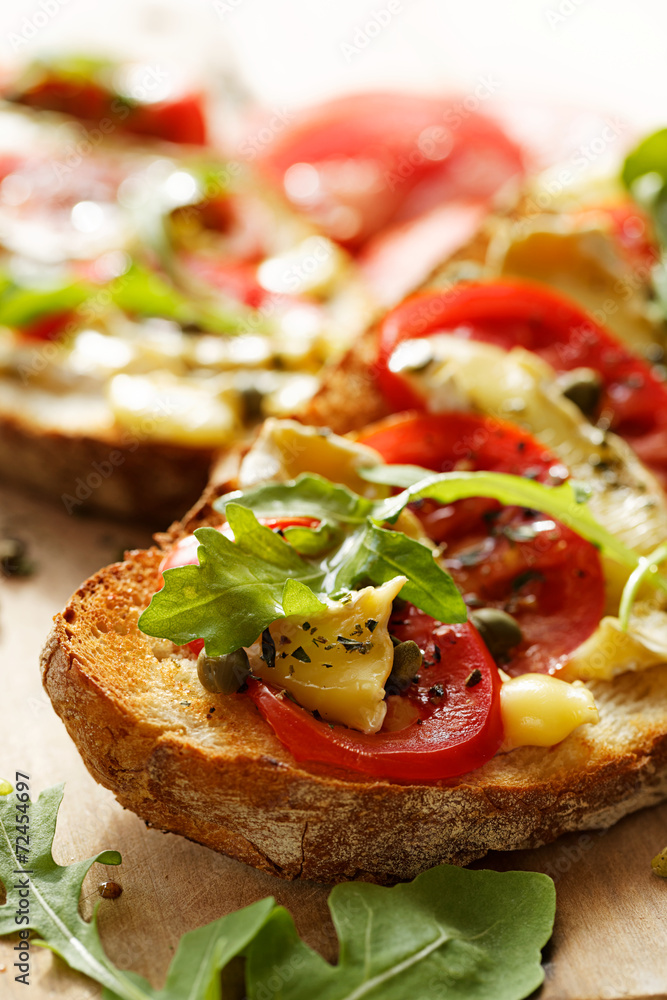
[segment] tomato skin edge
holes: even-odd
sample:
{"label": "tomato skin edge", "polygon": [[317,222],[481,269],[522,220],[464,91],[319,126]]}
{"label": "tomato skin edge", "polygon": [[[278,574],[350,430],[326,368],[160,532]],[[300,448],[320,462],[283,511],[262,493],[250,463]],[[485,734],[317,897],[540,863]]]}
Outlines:
{"label": "tomato skin edge", "polygon": [[441,781],[459,777],[480,767],[494,756],[502,744],[503,730],[500,703],[501,680],[496,666],[474,627],[469,623],[459,628],[467,628],[488,678],[485,717],[472,737],[447,745],[432,735],[438,724],[438,711],[421,725],[414,723],[400,732],[367,735],[322,721],[265,682],[255,678],[249,678],[247,693],[278,738],[299,763],[324,765],[380,779],[407,782]]}

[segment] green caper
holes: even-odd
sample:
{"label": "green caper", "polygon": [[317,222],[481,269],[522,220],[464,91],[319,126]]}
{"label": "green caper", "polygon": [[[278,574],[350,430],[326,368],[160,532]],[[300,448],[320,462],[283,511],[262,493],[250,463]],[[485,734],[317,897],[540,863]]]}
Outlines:
{"label": "green caper", "polygon": [[602,380],[600,374],[593,369],[582,367],[573,370],[562,375],[559,380],[563,396],[573,402],[585,416],[590,418],[594,415],[600,401],[602,386]]}
{"label": "green caper", "polygon": [[197,671],[200,682],[209,692],[227,694],[235,693],[245,681],[250,671],[248,656],[244,649],[240,648],[230,653],[217,656],[208,656],[203,648],[200,653],[197,662]]}
{"label": "green caper", "polygon": [[484,608],[471,612],[470,617],[493,658],[497,660],[503,657],[522,640],[522,632],[516,620],[509,614],[501,610],[493,608]]}
{"label": "green caper", "polygon": [[262,415],[262,406],[264,398],[264,394],[254,386],[248,386],[240,391],[244,422],[249,424],[258,421]]}
{"label": "green caper", "polygon": [[660,877],[667,878],[667,847],[651,860],[651,866],[654,873]]}
{"label": "green caper", "polygon": [[406,691],[417,672],[421,668],[423,659],[421,651],[416,642],[409,640],[396,645],[394,649],[394,659],[391,673],[387,683],[387,688],[390,693]]}

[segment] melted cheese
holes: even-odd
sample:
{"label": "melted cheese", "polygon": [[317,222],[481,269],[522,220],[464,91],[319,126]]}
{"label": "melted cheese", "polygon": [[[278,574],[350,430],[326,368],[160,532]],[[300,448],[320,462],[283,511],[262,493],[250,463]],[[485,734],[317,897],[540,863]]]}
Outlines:
{"label": "melted cheese", "polygon": [[[354,593],[348,603],[334,602],[317,616],[290,616],[272,623],[270,632],[275,644],[275,666],[270,666],[261,656],[260,640],[247,650],[252,672],[287,692],[301,705],[330,722],[343,724],[366,733],[376,733],[382,725],[387,710],[384,687],[393,666],[393,646],[387,629],[393,601],[406,581],[406,577],[399,576],[379,587],[368,587]],[[342,636],[347,642],[338,641]]]}
{"label": "melted cheese", "polygon": [[382,458],[377,452],[370,448],[334,434],[326,428],[309,427],[292,420],[271,419],[266,420],[257,439],[241,464],[239,475],[240,488],[245,489],[260,482],[271,480],[283,481],[293,479],[303,472],[311,472],[348,487],[362,496],[374,498],[388,495],[389,491],[366,482],[357,474],[360,467],[382,463]]}
{"label": "melted cheese", "polygon": [[571,684],[548,675],[536,674],[526,674],[503,682],[500,693],[501,712],[504,730],[504,750],[524,745],[550,747],[560,742],[583,723],[596,724],[599,720],[599,714],[592,694],[579,680]]}
{"label": "melted cheese", "polygon": [[233,405],[236,400],[235,393],[216,393],[213,380],[197,385],[169,376],[165,372],[148,375],[116,375],[108,386],[108,398],[115,418],[119,425],[145,439],[169,441],[181,444],[213,447],[228,443],[240,429],[240,418]]}

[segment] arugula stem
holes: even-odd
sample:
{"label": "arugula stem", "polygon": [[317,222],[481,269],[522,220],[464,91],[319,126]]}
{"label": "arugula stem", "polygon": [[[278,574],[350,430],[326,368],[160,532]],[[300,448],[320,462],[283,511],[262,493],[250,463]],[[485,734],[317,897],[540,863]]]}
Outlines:
{"label": "arugula stem", "polygon": [[658,565],[667,558],[667,543],[664,543],[646,557],[639,557],[638,564],[626,582],[621,599],[619,613],[619,619],[622,630],[627,631],[632,607],[636,599],[639,588],[645,580],[650,583],[654,583],[654,580],[647,580],[648,574],[658,574]]}
{"label": "arugula stem", "polygon": [[[363,470],[362,476],[370,481],[407,487],[402,493],[384,502],[382,513],[386,520],[393,520],[407,504],[417,499],[428,498],[444,504],[471,497],[486,497],[495,499],[506,505],[515,505],[535,509],[550,515],[593,544],[605,555],[632,571],[641,566],[644,558],[628,547],[596,521],[586,504],[578,485],[567,482],[560,486],[546,486],[534,481],[504,473],[476,472],[462,472],[435,474],[418,467],[394,466],[389,465]],[[648,558],[652,566],[650,584],[667,593],[667,578],[658,574],[654,556]],[[410,477],[415,481],[409,485]]]}

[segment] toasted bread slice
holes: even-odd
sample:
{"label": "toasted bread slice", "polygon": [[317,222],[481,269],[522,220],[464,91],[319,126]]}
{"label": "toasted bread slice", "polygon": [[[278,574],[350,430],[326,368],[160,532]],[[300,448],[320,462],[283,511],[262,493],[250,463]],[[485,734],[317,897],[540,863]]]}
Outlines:
{"label": "toasted bread slice", "polygon": [[139,631],[136,619],[160,585],[159,564],[174,540],[202,525],[220,522],[209,502],[226,487],[213,487],[197,507],[149,550],[129,552],[125,561],[103,569],[80,588],[56,620],[42,656],[43,682],[91,774],[150,825],[180,834],[277,876],[331,882],[355,878],[387,883],[409,878],[439,862],[467,863],[491,850],[510,850],[541,845],[568,831],[607,827],[631,811],[653,804],[667,795],[667,664],[592,685],[601,716],[600,725],[582,727],[552,749],[525,747],[497,756],[476,771],[448,782],[399,784],[297,763],[245,695],[211,695],[199,684],[194,656],[164,640],[153,640]]}

